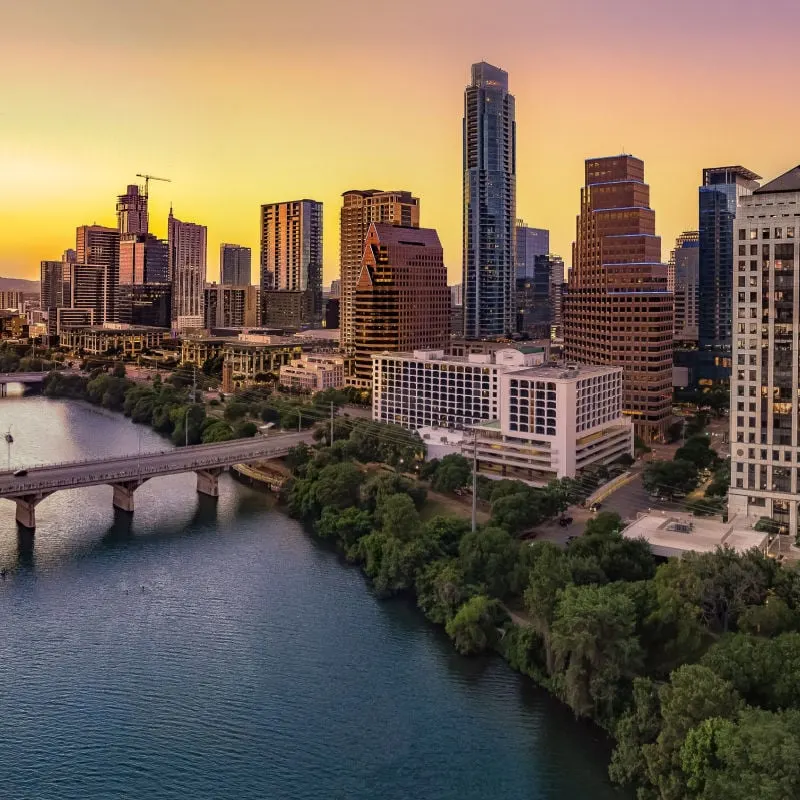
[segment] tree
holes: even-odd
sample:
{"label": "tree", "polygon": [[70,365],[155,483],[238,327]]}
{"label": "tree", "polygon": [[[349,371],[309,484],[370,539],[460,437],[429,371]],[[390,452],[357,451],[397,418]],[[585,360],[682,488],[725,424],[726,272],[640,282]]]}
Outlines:
{"label": "tree", "polygon": [[705,497],[710,498],[723,498],[727,495],[730,484],[731,474],[731,462],[729,457],[719,465],[711,481],[704,492]]}
{"label": "tree", "polygon": [[655,461],[648,464],[643,473],[642,480],[644,488],[649,492],[653,493],[657,492],[672,499],[677,493],[688,494],[696,487],[698,480],[698,472],[696,466],[690,462],[679,460],[673,461]]}
{"label": "tree", "polygon": [[224,412],[224,417],[227,421],[232,422],[241,419],[246,416],[249,410],[249,405],[241,400],[234,399],[227,401]]}
{"label": "tree", "polygon": [[615,512],[603,511],[589,519],[585,527],[584,532],[585,536],[597,535],[602,536],[610,535],[620,531],[622,527],[622,520],[619,514]]}
{"label": "tree", "polygon": [[[215,443],[233,440],[236,437],[232,428],[227,422],[210,418],[207,425],[203,430],[201,440],[203,444]],[[176,443],[181,444],[181,437],[184,436],[182,422],[175,429],[173,436],[173,442],[177,439]]]}
{"label": "tree", "polygon": [[681,753],[682,768],[687,777],[687,785],[699,800],[781,800],[800,796],[800,715],[794,710],[778,714],[756,709],[743,709],[735,720],[716,717],[705,720],[688,732]]}
{"label": "tree", "polygon": [[406,541],[412,539],[419,533],[421,525],[419,515],[411,498],[406,494],[393,494],[385,497],[381,500],[377,508],[376,517],[380,524],[384,533],[395,538]]}
{"label": "tree", "polygon": [[563,551],[551,542],[536,542],[529,550],[532,563],[529,573],[529,584],[524,595],[525,605],[534,628],[541,636],[545,647],[547,674],[554,674],[554,664],[551,637],[551,629],[560,592],[571,582],[571,576],[567,559]]}
{"label": "tree", "polygon": [[725,636],[713,646],[703,658],[702,663],[730,682],[749,703],[774,710],[798,705],[800,694],[800,634],[788,633],[769,639],[742,634]]}
{"label": "tree", "polygon": [[514,571],[519,552],[519,544],[503,529],[496,527],[486,527],[466,534],[461,540],[459,547],[459,561],[468,582],[482,587],[489,595],[502,599],[507,595],[510,589]]}
{"label": "tree", "polygon": [[311,452],[306,443],[302,442],[290,450],[283,461],[292,473],[297,474],[306,466],[311,459]]}
{"label": "tree", "polygon": [[233,432],[234,438],[252,438],[258,433],[258,429],[254,422],[246,421],[240,421],[233,426]]}
{"label": "tree", "polygon": [[467,584],[463,571],[455,558],[436,560],[425,566],[417,576],[415,586],[418,606],[431,621],[440,624],[445,624],[454,617],[459,608],[470,597],[471,589]]}
{"label": "tree", "polygon": [[114,366],[112,372],[113,377],[118,378],[126,378],[126,370],[125,365],[121,362],[117,362]]}
{"label": "tree", "polygon": [[732,685],[706,667],[698,665],[684,665],[673,672],[669,683],[662,686],[659,692],[661,711],[661,729],[654,743],[643,745],[642,749],[646,765],[647,780],[657,791],[657,796],[663,800],[684,800],[687,795],[687,777],[683,770],[682,750],[684,741],[690,730],[710,718],[734,719],[743,706],[741,698]]}
{"label": "tree", "polygon": [[442,553],[449,556],[458,555],[460,542],[469,531],[471,527],[469,521],[458,517],[437,515],[426,521],[423,527],[423,536],[435,542]]}
{"label": "tree", "polygon": [[432,488],[441,492],[452,492],[467,485],[472,478],[472,470],[470,462],[463,456],[459,454],[449,454],[441,459],[431,482]]}
{"label": "tree", "polygon": [[355,465],[347,463],[329,465],[323,469],[314,485],[314,494],[317,504],[322,508],[329,507],[337,509],[344,509],[358,504],[360,487],[363,480],[363,474]]}
{"label": "tree", "polygon": [[622,709],[629,692],[629,685],[641,667],[643,655],[636,633],[636,609],[630,598],[612,586],[570,586],[564,589],[557,602],[552,629],[552,646],[555,668],[559,673],[556,687],[577,716],[589,716],[602,724],[609,725]]}
{"label": "tree", "polygon": [[341,511],[331,508],[325,508],[315,527],[317,534],[322,538],[337,542],[346,550],[372,531],[373,521],[372,515],[366,511],[352,506]]}
{"label": "tree", "polygon": [[718,457],[716,453],[710,446],[710,439],[705,435],[694,435],[688,439],[684,445],[676,451],[675,459],[689,462],[695,465],[698,470],[713,467],[718,461]]}
{"label": "tree", "polygon": [[485,595],[478,595],[466,601],[451,620],[446,623],[446,632],[452,640],[457,651],[463,655],[470,655],[482,653],[488,648],[495,638],[495,624],[494,619],[497,611],[495,602]]}

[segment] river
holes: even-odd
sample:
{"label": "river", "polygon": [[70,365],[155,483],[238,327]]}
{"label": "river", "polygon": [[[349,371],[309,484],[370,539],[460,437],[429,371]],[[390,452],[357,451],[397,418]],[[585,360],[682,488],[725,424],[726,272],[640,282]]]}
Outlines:
{"label": "river", "polygon": [[[274,509],[271,498],[223,476],[219,501],[196,495],[193,474],[156,479],[137,490],[134,516],[113,512],[109,486],[60,492],[40,503],[35,537],[17,534],[12,502],[0,501],[0,566],[10,571],[0,587],[0,797],[16,800],[386,800],[484,800],[558,800],[619,798],[606,779],[609,745],[595,728],[575,722],[568,711],[495,658],[468,659],[457,656],[446,638],[405,601],[377,602],[359,572],[310,539],[296,523]],[[0,400],[0,433],[12,429],[12,467],[165,448],[169,445],[154,433],[112,413],[74,402],[10,396]],[[8,453],[2,448],[0,462],[6,468]]]}

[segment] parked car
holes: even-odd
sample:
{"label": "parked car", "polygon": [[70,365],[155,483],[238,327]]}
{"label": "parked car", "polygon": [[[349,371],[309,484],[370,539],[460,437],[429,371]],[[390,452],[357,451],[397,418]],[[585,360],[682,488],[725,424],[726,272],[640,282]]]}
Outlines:
{"label": "parked car", "polygon": [[595,512],[599,511],[602,506],[602,503],[598,502],[591,504],[589,511],[591,512]]}
{"label": "parked car", "polygon": [[573,522],[573,518],[568,516],[561,516],[559,519],[559,526],[565,527],[569,525]]}

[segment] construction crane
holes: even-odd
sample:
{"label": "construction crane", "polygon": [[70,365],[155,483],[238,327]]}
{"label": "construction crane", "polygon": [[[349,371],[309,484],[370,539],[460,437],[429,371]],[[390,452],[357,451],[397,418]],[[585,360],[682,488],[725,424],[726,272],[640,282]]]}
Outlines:
{"label": "construction crane", "polygon": [[149,194],[149,182],[152,180],[167,182],[171,182],[171,179],[159,177],[153,175],[137,173],[136,176],[145,179],[145,187],[144,195],[146,199]]}

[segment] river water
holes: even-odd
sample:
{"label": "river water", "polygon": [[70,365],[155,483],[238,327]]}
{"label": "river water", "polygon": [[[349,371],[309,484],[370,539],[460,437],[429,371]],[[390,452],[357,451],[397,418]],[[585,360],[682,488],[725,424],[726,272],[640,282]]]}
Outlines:
{"label": "river water", "polygon": [[[455,654],[445,636],[405,602],[377,602],[359,573],[313,542],[296,523],[274,509],[271,498],[223,476],[219,501],[196,495],[193,474],[152,480],[137,491],[134,516],[112,511],[110,487],[63,491],[38,506],[36,537],[18,534],[12,503],[0,500],[0,565],[10,572],[0,583],[0,798],[19,800],[302,800],[483,800],[561,800],[621,797],[606,782],[608,744],[594,728],[574,722],[569,712],[495,658],[465,659]],[[11,466],[168,448],[165,440],[115,414],[76,403],[33,397],[0,399],[0,432],[12,429]],[[0,463],[6,468],[8,455],[0,438]]]}

